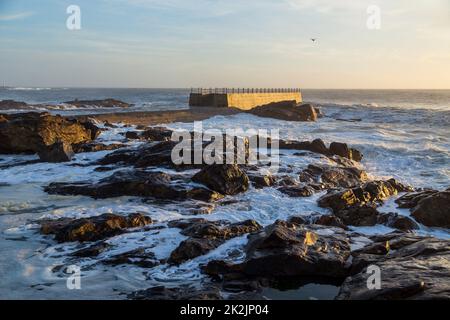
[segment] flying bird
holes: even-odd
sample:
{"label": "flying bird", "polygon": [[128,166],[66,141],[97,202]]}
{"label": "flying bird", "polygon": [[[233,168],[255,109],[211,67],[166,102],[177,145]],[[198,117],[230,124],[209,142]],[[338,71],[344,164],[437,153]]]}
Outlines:
{"label": "flying bird", "polygon": [[318,39],[315,38],[311,38],[311,41],[314,42]]}

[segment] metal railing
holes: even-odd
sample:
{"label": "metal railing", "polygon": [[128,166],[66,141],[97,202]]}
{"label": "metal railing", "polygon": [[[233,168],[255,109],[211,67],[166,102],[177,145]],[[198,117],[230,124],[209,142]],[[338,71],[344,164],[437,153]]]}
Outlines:
{"label": "metal railing", "polygon": [[250,93],[248,94],[255,93],[287,93],[300,92],[300,88],[191,88],[191,93],[196,94],[217,94],[240,93]]}

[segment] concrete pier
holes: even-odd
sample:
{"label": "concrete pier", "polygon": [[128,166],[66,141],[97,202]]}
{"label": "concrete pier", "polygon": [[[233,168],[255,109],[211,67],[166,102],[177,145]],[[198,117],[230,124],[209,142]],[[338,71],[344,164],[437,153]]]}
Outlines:
{"label": "concrete pier", "polygon": [[222,89],[204,89],[200,88],[191,90],[189,101],[189,106],[202,107],[217,107],[222,108],[231,107],[243,110],[249,110],[259,106],[262,106],[278,102],[293,102],[300,103],[302,102],[302,98],[300,89],[235,89],[224,88]]}

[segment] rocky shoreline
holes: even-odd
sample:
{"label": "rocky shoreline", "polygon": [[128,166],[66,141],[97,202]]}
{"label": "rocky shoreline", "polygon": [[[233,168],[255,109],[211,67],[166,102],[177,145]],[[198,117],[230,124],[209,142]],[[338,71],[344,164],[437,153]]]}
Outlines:
{"label": "rocky shoreline", "polygon": [[[303,169],[282,167],[276,175],[261,173],[264,168],[246,164],[174,165],[170,156],[175,143],[170,140],[173,130],[152,124],[200,120],[219,113],[236,114],[236,110],[215,110],[200,108],[195,110],[154,113],[132,113],[100,115],[69,118],[42,113],[0,114],[0,154],[37,153],[41,162],[70,162],[75,153],[106,151],[111,152],[89,164],[110,175],[96,182],[85,176],[74,182],[54,181],[42,187],[46,193],[67,196],[86,196],[95,199],[110,199],[123,196],[139,197],[143,203],[161,201],[192,208],[191,213],[199,217],[174,220],[161,224],[139,211],[125,216],[118,213],[107,213],[87,218],[38,219],[40,233],[60,243],[78,242],[81,247],[72,253],[71,259],[93,259],[112,248],[107,239],[123,234],[172,228],[185,237],[165,260],[157,258],[150,248],[142,247],[110,257],[101,263],[114,266],[129,264],[148,269],[161,265],[178,265],[207,254],[235,238],[247,237],[240,261],[210,260],[200,270],[206,277],[193,289],[189,285],[174,287],[154,287],[128,294],[129,299],[264,299],[263,288],[276,287],[280,282],[299,280],[303,283],[322,283],[339,284],[340,290],[337,299],[450,299],[450,241],[416,234],[415,230],[424,227],[450,229],[450,190],[421,190],[392,179],[378,180],[371,179],[360,163],[365,155],[343,142],[333,142],[328,145],[320,139],[311,141],[279,140],[280,150],[294,150],[297,157],[314,154],[326,158],[329,164],[312,163]],[[263,226],[253,219],[236,222],[205,218],[219,205],[223,205],[252,188],[272,188],[291,198],[308,198],[318,194],[317,206],[328,209],[328,214],[303,215],[294,213],[287,219]],[[312,106],[278,106],[253,111],[255,115],[293,121],[317,121],[319,111]],[[98,137],[115,126],[119,119],[129,127],[120,143],[106,144],[98,142]],[[374,264],[382,270],[384,282],[380,291],[367,288],[368,268]],[[388,234],[369,236],[353,231],[351,227],[361,227],[383,225],[397,230]],[[380,212],[379,208],[385,201],[395,196],[398,207],[410,209],[410,216]],[[285,174],[288,169],[297,177]],[[139,146],[128,145],[138,140]],[[81,105],[88,102],[77,101]]]}

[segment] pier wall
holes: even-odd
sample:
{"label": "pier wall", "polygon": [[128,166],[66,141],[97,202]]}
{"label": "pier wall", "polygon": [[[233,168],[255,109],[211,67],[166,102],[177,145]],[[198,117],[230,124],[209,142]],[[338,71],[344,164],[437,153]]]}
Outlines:
{"label": "pier wall", "polygon": [[253,108],[277,102],[294,101],[301,104],[302,100],[301,92],[297,91],[295,92],[275,92],[253,93],[210,93],[206,94],[198,93],[190,93],[189,106],[199,106],[222,107],[232,107],[244,110],[249,110]]}

